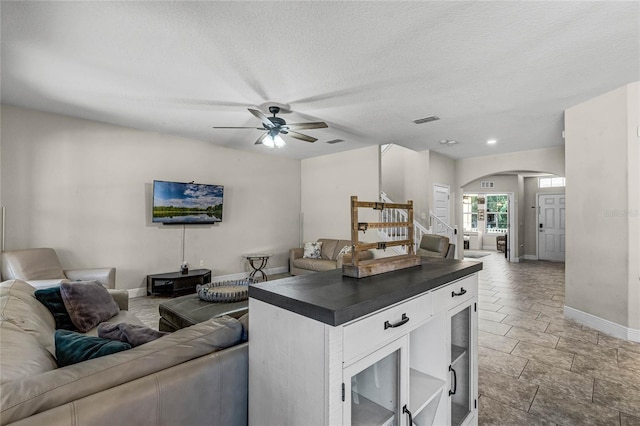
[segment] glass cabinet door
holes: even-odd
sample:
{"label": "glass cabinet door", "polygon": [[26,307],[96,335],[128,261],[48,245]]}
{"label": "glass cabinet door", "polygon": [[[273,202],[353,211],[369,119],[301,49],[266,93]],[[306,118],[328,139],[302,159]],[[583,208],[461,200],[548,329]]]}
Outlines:
{"label": "glass cabinet door", "polygon": [[383,425],[387,426],[403,424],[402,419],[401,403],[404,399],[405,392],[403,387],[407,382],[406,373],[403,373],[403,366],[406,361],[406,351],[405,338],[401,338],[348,367],[344,369],[345,389],[347,406],[345,412],[345,424],[358,425]]}
{"label": "glass cabinet door", "polygon": [[449,395],[451,399],[451,426],[460,426],[472,411],[471,378],[472,380],[471,351],[471,330],[472,306],[468,305],[457,312],[450,313],[451,351],[451,363],[449,367],[450,379],[450,386]]}

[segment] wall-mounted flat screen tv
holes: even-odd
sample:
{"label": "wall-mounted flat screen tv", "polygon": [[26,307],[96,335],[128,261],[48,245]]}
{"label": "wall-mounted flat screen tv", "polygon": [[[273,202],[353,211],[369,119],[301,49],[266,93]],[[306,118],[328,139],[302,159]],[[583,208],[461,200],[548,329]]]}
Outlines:
{"label": "wall-mounted flat screen tv", "polygon": [[223,213],[223,198],[224,186],[218,185],[174,182],[154,180],[153,185],[153,205],[152,222],[167,224],[210,224],[222,221]]}

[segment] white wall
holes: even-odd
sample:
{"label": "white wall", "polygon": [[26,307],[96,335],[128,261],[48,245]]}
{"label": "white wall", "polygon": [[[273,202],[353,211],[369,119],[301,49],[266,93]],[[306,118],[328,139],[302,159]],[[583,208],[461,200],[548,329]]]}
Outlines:
{"label": "white wall", "polygon": [[566,306],[570,309],[636,330],[640,340],[640,298],[638,294],[638,242],[640,238],[638,230],[638,178],[637,171],[640,166],[640,159],[638,155],[638,127],[640,123],[638,87],[640,83],[634,83],[565,110],[566,152],[566,202]]}
{"label": "white wall", "polygon": [[427,219],[429,211],[434,211],[434,185],[439,185],[448,186],[450,195],[449,210],[449,225],[453,226],[458,223],[456,220],[456,203],[452,201],[457,197],[456,175],[455,160],[431,150],[429,157],[428,179],[426,187],[428,197],[427,210]]}
{"label": "white wall", "polygon": [[504,172],[523,171],[543,172],[563,176],[565,175],[565,151],[563,146],[551,148],[516,152],[504,154],[488,156],[460,159],[456,161],[456,181],[459,186],[465,186],[470,182],[485,176],[494,175]]}
{"label": "white wall", "polygon": [[[320,238],[330,238],[351,239],[350,196],[355,195],[361,201],[377,201],[379,197],[379,146],[372,146],[365,148],[302,160],[301,169],[301,208],[303,219],[303,241],[314,241]],[[379,221],[377,214],[372,209],[360,209],[361,213],[359,217],[361,221]],[[360,234],[360,241],[378,241],[376,230],[371,230]]]}
{"label": "white wall", "polygon": [[381,190],[387,194],[387,196],[395,202],[403,202],[408,199],[406,193],[407,192],[406,185],[407,182],[406,171],[416,152],[402,146],[391,144],[382,155],[381,160]]}
{"label": "white wall", "polygon": [[[404,203],[412,199],[414,207],[414,219],[423,225],[428,227],[429,195],[434,190],[430,185],[430,151],[417,152],[398,145],[392,145],[387,152],[382,155],[381,162],[381,190],[387,194],[394,202]],[[423,212],[426,219],[422,219]]]}
{"label": "white wall", "polygon": [[2,204],[7,210],[6,248],[55,247],[65,268],[112,266],[117,267],[117,287],[130,289],[144,286],[146,274],[177,271],[182,258],[182,226],[166,226],[150,223],[153,179],[220,184],[225,186],[223,222],[212,226],[187,226],[185,230],[185,258],[192,268],[198,268],[200,260],[216,275],[238,273],[249,269],[241,254],[249,252],[271,252],[274,256],[269,260],[268,268],[288,266],[288,249],[299,245],[300,161],[222,148],[205,142],[140,131],[94,122],[6,106],[2,106]]}
{"label": "white wall", "polygon": [[[425,227],[429,227],[429,212],[433,210],[434,184],[449,186],[451,199],[455,200],[456,190],[455,160],[433,151],[429,150],[418,152],[394,144],[381,158],[381,183],[382,189],[393,201],[402,202],[413,199],[414,207],[414,218]],[[455,209],[455,203],[450,202],[450,224],[454,225],[456,220]]]}

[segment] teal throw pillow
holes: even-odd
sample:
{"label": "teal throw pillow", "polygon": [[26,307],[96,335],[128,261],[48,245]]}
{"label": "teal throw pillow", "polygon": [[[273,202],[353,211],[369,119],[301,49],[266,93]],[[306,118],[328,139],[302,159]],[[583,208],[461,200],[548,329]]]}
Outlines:
{"label": "teal throw pillow", "polygon": [[129,349],[132,347],[130,344],[123,342],[91,336],[86,336],[82,334],[66,330],[56,330],[55,335],[55,346],[56,358],[59,366],[63,367],[87,360],[97,358]]}
{"label": "teal throw pillow", "polygon": [[62,329],[66,330],[77,331],[77,327],[73,323],[62,299],[60,286],[36,290],[34,294],[37,300],[43,304],[52,314],[54,318],[56,326],[56,329]]}

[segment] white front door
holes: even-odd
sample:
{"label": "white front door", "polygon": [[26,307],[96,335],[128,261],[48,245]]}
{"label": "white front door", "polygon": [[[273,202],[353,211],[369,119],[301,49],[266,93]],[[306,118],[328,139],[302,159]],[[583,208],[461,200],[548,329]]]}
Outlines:
{"label": "white front door", "polygon": [[[434,185],[434,215],[447,225],[449,225],[449,187],[442,185]],[[446,234],[446,230],[440,222],[436,222],[435,229],[435,234]]]}
{"label": "white front door", "polygon": [[565,261],[565,194],[552,194],[548,195],[538,194],[539,215],[538,222],[538,257],[540,260]]}

